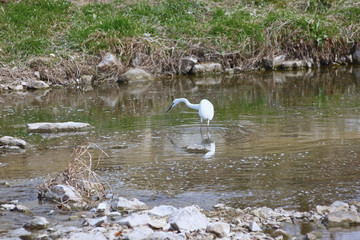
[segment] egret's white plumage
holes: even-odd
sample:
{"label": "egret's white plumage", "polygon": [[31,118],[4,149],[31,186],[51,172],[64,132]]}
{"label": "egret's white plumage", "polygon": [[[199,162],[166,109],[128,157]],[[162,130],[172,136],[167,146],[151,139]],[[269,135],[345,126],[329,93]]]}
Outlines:
{"label": "egret's white plumage", "polygon": [[201,100],[199,104],[193,104],[189,102],[186,98],[178,98],[176,99],[175,99],[170,107],[167,111],[167,112],[170,110],[179,103],[182,102],[184,102],[188,107],[199,111],[199,115],[201,119],[201,124],[200,129],[201,131],[203,119],[204,120],[207,120],[207,130],[208,130],[210,119],[211,121],[214,115],[214,108],[211,102],[206,99]]}

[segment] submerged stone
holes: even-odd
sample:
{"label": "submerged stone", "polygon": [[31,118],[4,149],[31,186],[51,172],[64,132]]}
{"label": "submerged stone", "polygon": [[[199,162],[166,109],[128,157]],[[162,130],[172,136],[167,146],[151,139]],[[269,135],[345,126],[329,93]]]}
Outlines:
{"label": "submerged stone", "polygon": [[34,218],[24,225],[24,228],[27,229],[45,229],[49,224],[49,223],[45,217],[35,216]]}

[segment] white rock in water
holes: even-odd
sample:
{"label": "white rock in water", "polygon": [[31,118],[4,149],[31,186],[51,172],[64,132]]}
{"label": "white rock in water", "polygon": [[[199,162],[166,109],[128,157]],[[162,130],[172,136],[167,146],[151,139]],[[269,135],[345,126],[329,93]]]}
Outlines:
{"label": "white rock in water", "polygon": [[208,222],[208,218],[203,214],[202,214],[197,206],[189,206],[180,209],[169,217],[169,222],[174,230],[183,231],[193,231],[201,229],[206,229]]}
{"label": "white rock in water", "polygon": [[118,81],[123,82],[133,83],[134,82],[142,82],[149,81],[153,80],[153,76],[149,73],[142,69],[138,68],[134,68],[129,70],[120,76]]}
{"label": "white rock in water", "polygon": [[158,217],[164,217],[169,216],[175,213],[178,209],[172,206],[168,205],[163,205],[159,206],[156,206],[152,209],[148,211],[148,214]]}
{"label": "white rock in water", "polygon": [[45,229],[49,224],[49,223],[46,218],[38,216],[35,216],[34,218],[24,225],[24,228],[27,229]]}
{"label": "white rock in water", "polygon": [[357,212],[347,211],[338,211],[336,212],[331,212],[325,217],[325,221],[328,225],[333,226],[341,226],[356,225],[360,224],[360,217],[358,213]]}
{"label": "white rock in water", "polygon": [[349,209],[349,205],[347,203],[340,201],[335,201],[335,202],[331,204],[329,208],[329,212],[346,211],[350,210]]}
{"label": "white rock in water", "polygon": [[151,223],[151,219],[150,219],[149,215],[145,214],[131,214],[131,215],[117,221],[119,223],[123,225],[126,225],[133,228],[134,227],[146,225],[150,223]]}
{"label": "white rock in water", "polygon": [[92,126],[91,125],[87,123],[75,122],[67,122],[55,123],[45,122],[42,122],[38,123],[34,123],[26,124],[28,132],[33,132],[49,133],[54,132],[65,132],[86,130],[90,128]]}
{"label": "white rock in water", "polygon": [[82,198],[80,194],[73,188],[69,186],[61,185],[55,185],[50,187],[49,191],[45,193],[45,196],[46,198],[55,199],[61,202],[68,201],[77,202],[82,201]]}
{"label": "white rock in water", "polygon": [[8,211],[12,211],[15,210],[16,206],[15,204],[2,204],[1,207]]}
{"label": "white rock in water", "polygon": [[257,223],[253,221],[254,222],[250,222],[249,227],[250,231],[254,232],[261,231],[263,230],[260,228],[260,227]]}
{"label": "white rock in water", "polygon": [[189,153],[196,153],[205,154],[210,151],[208,150],[210,149],[208,149],[204,146],[197,144],[193,144],[188,146],[184,149]]}
{"label": "white rock in water", "polygon": [[44,89],[49,88],[49,85],[43,81],[38,80],[30,82],[27,86],[28,89]]}
{"label": "white rock in water", "polygon": [[213,233],[218,237],[222,238],[227,236],[230,232],[230,225],[226,223],[220,222],[215,222],[217,223],[212,223],[208,224],[207,229],[206,227],[206,232]]}
{"label": "white rock in water", "polygon": [[24,140],[17,138],[9,136],[4,136],[0,138],[0,146],[6,146],[4,147],[11,146],[17,146],[24,149],[26,145],[26,142]]}
{"label": "white rock in water", "polygon": [[115,199],[110,202],[112,210],[116,211],[117,210],[143,210],[147,209],[147,205],[144,203],[139,201],[138,199],[134,198],[130,200],[120,197],[117,199]]}

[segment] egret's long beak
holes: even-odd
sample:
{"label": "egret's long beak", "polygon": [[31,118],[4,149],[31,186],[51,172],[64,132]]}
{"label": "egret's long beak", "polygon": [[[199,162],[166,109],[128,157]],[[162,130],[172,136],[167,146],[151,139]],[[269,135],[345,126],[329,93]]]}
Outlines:
{"label": "egret's long beak", "polygon": [[170,111],[174,105],[173,103],[166,112]]}

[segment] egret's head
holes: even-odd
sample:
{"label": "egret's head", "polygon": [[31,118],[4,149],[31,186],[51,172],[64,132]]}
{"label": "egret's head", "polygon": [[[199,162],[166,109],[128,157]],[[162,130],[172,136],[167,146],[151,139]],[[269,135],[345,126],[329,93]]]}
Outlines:
{"label": "egret's head", "polygon": [[177,98],[176,100],[175,98],[172,104],[166,112],[170,111],[173,107],[177,105],[178,103],[188,101],[184,98]]}

